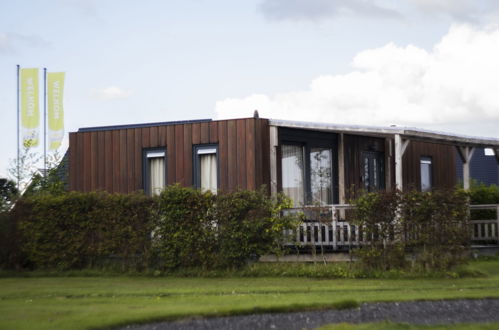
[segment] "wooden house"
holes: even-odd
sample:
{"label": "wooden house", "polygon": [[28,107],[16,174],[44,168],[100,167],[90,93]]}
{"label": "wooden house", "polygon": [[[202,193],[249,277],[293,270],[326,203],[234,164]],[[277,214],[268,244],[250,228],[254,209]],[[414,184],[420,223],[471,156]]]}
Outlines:
{"label": "wooden house", "polygon": [[449,188],[456,185],[456,157],[460,157],[463,168],[464,187],[469,187],[469,162],[475,148],[491,148],[499,156],[499,139],[472,137],[401,127],[376,127],[303,122],[257,118],[222,120],[198,120],[84,128],[70,134],[69,157],[69,190],[86,191],[103,190],[115,193],[129,193],[143,189],[148,194],[156,194],[166,185],[175,183],[216,191],[232,191],[238,189],[256,189],[265,184],[271,193],[282,191],[293,199],[295,207],[318,202],[322,204],[340,204],[345,202],[352,191],[363,189],[370,191],[384,189],[420,189]]}

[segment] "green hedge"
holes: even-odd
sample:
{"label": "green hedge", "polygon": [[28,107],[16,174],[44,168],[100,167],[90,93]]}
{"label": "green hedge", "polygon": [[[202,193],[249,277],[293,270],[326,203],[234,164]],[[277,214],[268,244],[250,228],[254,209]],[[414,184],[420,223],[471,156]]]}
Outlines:
{"label": "green hedge", "polygon": [[[464,261],[466,252],[470,243],[470,232],[468,208],[468,194],[462,190],[447,190],[443,191],[423,192],[413,191],[403,193],[399,191],[389,192],[367,193],[351,202],[356,206],[353,222],[362,228],[363,234],[368,240],[356,253],[366,268],[387,270],[404,268],[410,266],[426,270],[447,270]],[[411,253],[411,260],[407,260],[407,252]]]}
{"label": "green hedge", "polygon": [[289,201],[281,196],[274,198],[268,197],[264,191],[245,191],[216,195],[174,185],[168,187],[157,197],[152,198],[141,194],[122,195],[99,192],[85,193],[73,192],[61,195],[41,194],[19,200],[11,214],[1,214],[0,222],[0,266],[7,267],[42,269],[52,268],[61,269],[71,269],[112,267],[124,270],[131,269],[145,269],[172,270],[181,268],[200,267],[207,269],[240,267],[253,258],[279,247],[282,230],[293,225],[293,218],[279,216],[281,209],[289,206]]}

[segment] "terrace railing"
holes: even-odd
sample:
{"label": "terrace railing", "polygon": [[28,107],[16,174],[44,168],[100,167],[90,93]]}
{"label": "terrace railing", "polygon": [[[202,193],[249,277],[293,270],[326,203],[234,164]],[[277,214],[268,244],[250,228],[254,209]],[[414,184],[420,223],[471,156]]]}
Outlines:
{"label": "terrace railing", "polygon": [[[302,208],[287,209],[285,212],[292,213],[302,213],[304,219],[296,231],[288,230],[285,234],[289,246],[310,246],[321,247],[331,250],[346,250],[352,247],[357,247],[377,238],[375,234],[367,235],[361,226],[351,224],[347,219],[349,214],[355,207],[350,204],[333,204],[335,205],[317,206],[306,206]],[[484,220],[470,220],[471,232],[471,245],[488,244],[499,245],[499,204],[492,204],[490,205],[470,205],[470,211],[479,210],[495,210],[495,218]]]}
{"label": "terrace railing", "polygon": [[[470,220],[472,228],[472,236],[471,240],[473,245],[494,244],[499,245],[499,235],[498,231],[499,227],[499,204],[488,204],[486,205],[470,205],[470,210],[472,219],[473,219],[475,211],[484,211],[489,210],[489,212],[482,212],[477,215],[484,216],[490,219]],[[495,210],[495,218],[491,215],[494,213]]]}

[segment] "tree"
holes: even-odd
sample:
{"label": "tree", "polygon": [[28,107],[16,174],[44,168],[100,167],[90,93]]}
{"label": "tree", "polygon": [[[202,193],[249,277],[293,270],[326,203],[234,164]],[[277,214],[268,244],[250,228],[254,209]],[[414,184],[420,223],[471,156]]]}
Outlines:
{"label": "tree", "polygon": [[18,195],[18,190],[16,186],[16,183],[11,180],[4,178],[0,178],[0,212],[4,212],[8,211]]}

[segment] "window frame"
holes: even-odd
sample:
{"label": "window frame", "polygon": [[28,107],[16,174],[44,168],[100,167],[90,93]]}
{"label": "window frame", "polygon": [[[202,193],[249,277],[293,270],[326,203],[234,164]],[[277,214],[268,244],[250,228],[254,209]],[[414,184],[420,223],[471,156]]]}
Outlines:
{"label": "window frame", "polygon": [[216,157],[217,167],[216,172],[217,170],[217,192],[220,187],[220,172],[219,151],[218,144],[210,144],[203,144],[193,145],[193,184],[196,189],[201,189],[201,176],[200,155],[205,154],[213,154],[213,152],[209,153],[199,153],[199,151],[212,149],[216,149],[214,153]]}
{"label": "window frame", "polygon": [[305,205],[309,205],[313,202],[312,198],[311,179],[311,159],[310,161],[311,150],[315,148],[323,148],[331,150],[331,169],[332,173],[331,178],[332,181],[331,186],[332,205],[339,203],[338,168],[338,134],[331,133],[288,128],[279,128],[279,146],[278,172],[279,188],[282,192],[282,145],[289,145],[302,146],[304,154],[304,197]]}
{"label": "window frame", "polygon": [[[433,157],[429,156],[421,156],[419,161],[420,167],[419,165],[420,171],[420,191],[423,192],[427,192],[432,190],[434,182],[433,181]],[[425,164],[429,165],[429,189],[425,190],[423,190],[423,181],[422,168],[423,164]]]}
{"label": "window frame", "polygon": [[148,157],[148,155],[155,153],[163,153],[164,165],[164,187],[166,187],[168,183],[168,179],[167,175],[168,173],[167,168],[168,170],[167,161],[167,147],[154,147],[152,148],[142,148],[142,158],[143,160],[142,165],[143,187],[144,193],[149,196],[153,196],[152,192],[153,191],[149,192],[150,188],[149,186],[150,178],[150,168],[148,158],[161,158],[161,156],[157,157]]}

